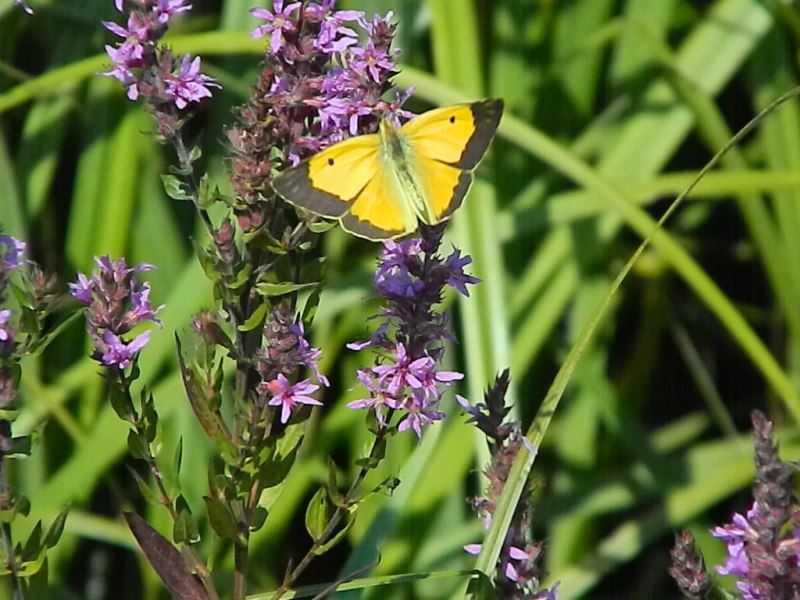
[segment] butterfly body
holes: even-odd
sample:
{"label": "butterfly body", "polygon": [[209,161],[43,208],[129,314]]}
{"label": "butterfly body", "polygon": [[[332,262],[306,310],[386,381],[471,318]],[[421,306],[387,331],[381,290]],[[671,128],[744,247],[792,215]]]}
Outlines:
{"label": "butterfly body", "polygon": [[358,136],[333,145],[279,175],[273,182],[274,189],[286,200],[317,215],[338,219],[344,229],[358,236],[373,240],[401,237],[415,231],[419,222],[432,225],[446,220],[460,204],[472,181],[472,172],[484,154],[499,123],[503,107],[501,100],[487,100],[481,102],[434,109],[397,128],[390,120],[383,120],[378,133]]}

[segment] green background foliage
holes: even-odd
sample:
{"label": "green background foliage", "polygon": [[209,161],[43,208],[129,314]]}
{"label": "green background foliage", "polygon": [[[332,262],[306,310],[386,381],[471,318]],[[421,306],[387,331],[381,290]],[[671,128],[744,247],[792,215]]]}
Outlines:
{"label": "green background foliage", "polygon": [[[467,299],[448,298],[459,343],[451,348],[449,367],[467,373],[459,392],[476,402],[497,372],[510,366],[515,418],[530,423],[559,366],[621,267],[672,199],[743,124],[796,84],[800,19],[791,1],[571,0],[567,2],[381,0],[340,5],[396,14],[403,65],[396,84],[416,87],[413,110],[486,97],[504,97],[507,113],[473,190],[449,228],[449,238],[474,260],[472,273],[484,280]],[[673,531],[687,527],[696,534],[709,563],[719,563],[723,550],[707,529],[748,506],[752,461],[747,431],[749,411],[761,407],[786,428],[781,444],[785,459],[797,459],[800,385],[800,104],[792,99],[772,114],[706,176],[644,254],[624,283],[574,374],[534,464],[536,537],[545,541],[548,581],[561,580],[561,598],[674,598],[678,594],[666,572]],[[203,238],[190,204],[168,199],[160,182],[174,156],[154,140],[152,121],[141,106],[127,100],[118,82],[95,75],[108,63],[102,45],[113,41],[99,21],[118,19],[110,0],[36,2],[33,18],[10,6],[0,6],[0,218],[5,232],[27,241],[34,259],[66,281],[92,268],[92,256],[106,254],[158,266],[149,276],[155,302],[168,305],[140,362],[141,384],[152,390],[162,420],[165,457],[183,440],[182,486],[194,513],[201,514],[210,449],[188,407],[177,370],[174,334],[186,329],[194,312],[211,305],[210,289],[192,252],[191,240]],[[166,527],[163,511],[143,504],[125,468],[126,429],[104,400],[103,385],[80,325],[73,326],[42,355],[25,361],[19,435],[46,423],[33,456],[16,465],[13,483],[32,500],[32,518],[15,526],[22,537],[27,521],[51,521],[67,502],[71,507],[62,542],[50,552],[51,579],[65,598],[163,598],[154,574],[137,556],[119,510],[138,507],[155,526]],[[445,423],[428,431],[420,445],[411,435],[396,437],[373,483],[395,474],[403,482],[390,498],[380,494],[364,505],[345,545],[320,560],[307,582],[329,581],[380,560],[370,582],[394,584],[355,592],[367,598],[445,598],[458,593],[465,579],[447,574],[472,564],[460,546],[480,540],[483,529],[464,501],[482,485],[477,473],[487,459],[485,443],[450,400]],[[253,540],[251,591],[274,589],[289,559],[309,544],[302,523],[305,505],[334,457],[345,479],[368,438],[362,415],[343,406],[359,396],[354,374],[359,362],[343,345],[364,336],[376,246],[334,230],[324,235],[328,279],[311,335],[332,385],[265,526]],[[223,87],[189,125],[189,138],[203,147],[203,165],[217,185],[227,191],[224,128],[258,76],[264,40],[250,40],[252,1],[196,2],[191,17],[176,22],[167,39],[175,51],[198,54]],[[432,572],[437,576],[413,582],[391,579],[392,574]],[[229,554],[215,556],[219,573],[231,569]]]}

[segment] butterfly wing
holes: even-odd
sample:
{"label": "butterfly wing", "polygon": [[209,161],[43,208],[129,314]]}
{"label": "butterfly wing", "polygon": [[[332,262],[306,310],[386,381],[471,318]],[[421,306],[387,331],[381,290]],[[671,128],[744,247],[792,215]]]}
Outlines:
{"label": "butterfly wing", "polygon": [[373,240],[389,239],[400,235],[416,225],[416,220],[412,224],[388,181],[385,168],[380,161],[382,139],[378,134],[358,136],[335,144],[297,165],[288,169],[275,178],[272,183],[274,190],[287,201],[310,212],[321,216],[339,219],[344,229],[355,235]]}
{"label": "butterfly wing", "polygon": [[503,110],[503,100],[486,100],[470,104],[458,105],[431,110],[405,124],[400,131],[414,151],[414,169],[428,205],[421,217],[430,224],[435,224],[449,217],[461,203],[472,182],[472,172],[485,154],[498,126]]}
{"label": "butterfly wing", "polygon": [[282,197],[289,202],[312,213],[325,217],[340,218],[351,206],[353,201],[379,171],[378,156],[380,138],[376,135],[366,135],[352,138],[333,145],[278,175],[272,182],[273,189]]}

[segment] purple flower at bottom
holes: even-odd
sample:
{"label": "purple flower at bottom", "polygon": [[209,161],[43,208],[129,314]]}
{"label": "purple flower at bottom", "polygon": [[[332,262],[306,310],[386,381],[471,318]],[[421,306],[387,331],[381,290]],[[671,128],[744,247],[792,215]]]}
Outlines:
{"label": "purple flower at bottom", "polygon": [[270,393],[273,397],[269,400],[268,404],[272,406],[281,406],[281,423],[286,423],[299,404],[316,405],[322,405],[322,403],[307,395],[319,389],[318,385],[313,384],[308,380],[303,380],[292,385],[283,374],[279,374],[277,378],[268,382],[262,382],[258,388],[259,393]]}

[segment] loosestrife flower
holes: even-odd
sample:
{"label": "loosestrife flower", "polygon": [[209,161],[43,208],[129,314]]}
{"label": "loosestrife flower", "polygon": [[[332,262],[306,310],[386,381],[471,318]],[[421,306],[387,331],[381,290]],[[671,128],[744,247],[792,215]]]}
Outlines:
{"label": "loosestrife flower", "polygon": [[14,312],[9,308],[4,307],[10,278],[13,272],[21,269],[28,262],[22,258],[26,248],[26,244],[9,235],[0,235],[0,359],[10,355],[14,352],[14,338],[16,331],[12,323]]}
{"label": "loosestrife flower", "polygon": [[132,0],[124,5],[121,0],[116,0],[115,5],[118,11],[125,12],[126,6],[133,5],[133,9],[128,16],[126,26],[111,22],[104,22],[104,26],[123,40],[115,45],[106,45],[105,50],[113,63],[105,75],[115,78],[127,88],[127,98],[133,100],[144,99],[157,119],[159,133],[167,137],[174,137],[180,126],[181,118],[179,111],[186,109],[189,105],[212,95],[211,89],[221,87],[214,79],[201,73],[201,62],[199,57],[193,57],[187,54],[177,59],[169,49],[158,43],[167,30],[171,18],[192,8],[185,0]]}
{"label": "loosestrife flower", "polygon": [[[323,386],[327,387],[329,383],[327,379],[319,370],[318,361],[322,352],[307,341],[302,323],[295,323],[286,304],[281,304],[272,311],[263,331],[265,346],[257,351],[256,368],[262,378],[256,390],[262,399],[270,398],[265,403],[271,406],[281,406],[281,422],[286,423],[300,404],[319,405],[322,403],[308,396]],[[316,385],[307,378],[292,385],[290,379],[296,378],[300,365],[305,367],[316,377]]]}
{"label": "loosestrife flower", "polygon": [[[368,392],[368,396],[349,403],[348,408],[372,410],[378,426],[385,427],[393,413],[399,413],[398,431],[412,430],[420,439],[424,427],[444,418],[444,414],[437,410],[444,388],[464,377],[462,373],[440,370],[445,341],[454,339],[447,326],[447,313],[434,311],[434,306],[441,302],[445,286],[465,289],[467,283],[477,283],[477,279],[464,275],[463,266],[469,262],[469,258],[456,270],[450,257],[442,259],[437,253],[441,240],[442,226],[422,229],[424,239],[411,239],[400,242],[386,241],[381,253],[374,280],[375,287],[384,304],[377,317],[381,322],[370,340],[348,344],[349,349],[356,350],[372,347],[380,353],[374,367],[359,370],[358,377]],[[458,255],[457,249],[451,256]]]}
{"label": "loosestrife flower", "polygon": [[293,411],[297,408],[299,404],[316,405],[322,405],[322,403],[308,396],[316,391],[320,386],[312,384],[307,379],[293,384],[281,373],[276,379],[260,384],[259,389],[259,393],[269,393],[273,397],[269,400],[268,404],[272,406],[281,406],[281,423],[287,423]]}
{"label": "loosestrife flower", "polygon": [[[800,597],[800,523],[798,519],[799,510],[794,494],[793,477],[796,467],[781,461],[773,437],[773,426],[762,413],[755,411],[753,417],[756,476],[753,491],[754,502],[745,514],[735,513],[729,524],[715,527],[711,530],[712,535],[726,543],[727,554],[724,564],[714,567],[719,574],[737,577],[736,585],[742,600],[759,600]],[[699,598],[710,588],[710,577],[705,571],[702,558],[695,548],[691,534],[685,531],[677,540],[672,552],[673,564],[669,571],[686,597]]]}
{"label": "loosestrife flower", "polygon": [[[489,528],[515,458],[523,447],[530,449],[530,443],[522,433],[519,422],[506,422],[505,418],[511,408],[504,403],[509,383],[508,371],[504,371],[485,394],[485,402],[474,405],[461,396],[456,396],[458,402],[470,416],[467,423],[474,423],[479,430],[486,435],[492,460],[483,472],[490,483],[485,495],[471,499],[471,503],[476,512],[483,520],[484,529]],[[556,600],[558,592],[559,581],[550,588],[538,589],[542,575],[540,566],[541,544],[529,539],[531,506],[528,499],[519,503],[514,514],[497,563],[495,583],[498,597],[543,600]],[[464,548],[469,554],[479,554],[482,544],[468,544]],[[456,256],[449,267],[458,269],[465,265],[463,259]],[[522,498],[530,499],[530,489],[523,491]]]}
{"label": "loosestrife flower", "polygon": [[149,341],[150,331],[143,332],[127,342],[124,337],[136,326],[146,321],[150,321],[160,326],[161,322],[156,316],[164,307],[153,308],[149,298],[150,286],[137,280],[134,273],[152,270],[152,265],[144,264],[128,267],[124,258],[114,261],[107,256],[94,258],[98,268],[90,278],[80,272],[76,283],[69,284],[72,295],[86,307],[87,330],[95,346],[93,358],[104,365],[124,369],[128,367],[141,349]]}
{"label": "loosestrife flower", "polygon": [[19,268],[24,264],[22,257],[26,248],[26,244],[18,240],[11,236],[5,235],[0,235],[0,277],[6,278],[10,272]]}

